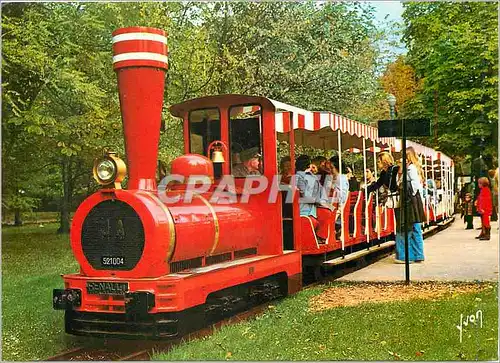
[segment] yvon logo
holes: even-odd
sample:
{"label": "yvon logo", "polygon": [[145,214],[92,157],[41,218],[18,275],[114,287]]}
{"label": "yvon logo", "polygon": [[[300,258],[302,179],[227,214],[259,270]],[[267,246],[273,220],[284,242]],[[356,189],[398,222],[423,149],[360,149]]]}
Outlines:
{"label": "yvon logo", "polygon": [[477,326],[479,323],[479,327],[482,328],[483,326],[483,315],[482,310],[478,310],[475,314],[463,316],[463,314],[460,315],[460,321],[459,325],[456,326],[457,328],[460,332],[460,343],[462,343],[463,337],[463,329],[464,325],[466,327],[470,324]]}

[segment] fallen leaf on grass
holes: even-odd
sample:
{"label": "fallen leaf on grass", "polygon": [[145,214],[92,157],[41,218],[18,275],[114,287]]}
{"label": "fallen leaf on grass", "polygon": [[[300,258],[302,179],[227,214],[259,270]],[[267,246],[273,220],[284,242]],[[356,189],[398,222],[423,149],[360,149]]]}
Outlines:
{"label": "fallen leaf on grass", "polygon": [[393,356],[395,360],[400,360],[401,358],[398,353],[394,352],[388,351],[389,354]]}
{"label": "fallen leaf on grass", "polygon": [[231,358],[232,356],[232,351],[231,353],[230,351],[226,353],[225,359],[227,360]]}
{"label": "fallen leaf on grass", "polygon": [[463,353],[461,352],[457,354],[457,357],[463,360],[466,359],[466,355]]}
{"label": "fallen leaf on grass", "polygon": [[424,353],[424,351],[418,351],[414,354],[417,356],[422,356]]}

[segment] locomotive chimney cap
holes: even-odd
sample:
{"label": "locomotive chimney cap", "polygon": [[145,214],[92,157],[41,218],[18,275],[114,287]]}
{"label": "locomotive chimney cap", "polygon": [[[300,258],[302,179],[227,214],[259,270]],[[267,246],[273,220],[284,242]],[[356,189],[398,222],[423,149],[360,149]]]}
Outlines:
{"label": "locomotive chimney cap", "polygon": [[129,67],[146,66],[164,69],[168,69],[168,55],[167,36],[166,32],[160,29],[145,27],[130,27],[119,29],[113,32],[113,65],[115,70],[125,67]]}

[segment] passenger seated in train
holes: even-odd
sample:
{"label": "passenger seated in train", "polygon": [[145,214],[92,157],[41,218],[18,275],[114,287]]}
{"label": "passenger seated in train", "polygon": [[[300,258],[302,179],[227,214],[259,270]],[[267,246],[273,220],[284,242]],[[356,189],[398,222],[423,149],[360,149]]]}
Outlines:
{"label": "passenger seated in train", "polygon": [[232,169],[241,164],[242,164],[240,154],[243,150],[242,146],[238,143],[237,142],[233,142],[231,146],[231,155]]}
{"label": "passenger seated in train", "polygon": [[349,191],[351,192],[355,192],[359,191],[360,187],[360,183],[357,180],[354,174],[352,169],[348,166],[347,168],[346,166],[347,171],[347,175],[349,186]]}
{"label": "passenger seated in train", "polygon": [[[383,152],[378,155],[377,160],[377,165],[381,172],[379,177],[377,181],[371,184],[367,188],[367,192],[370,193],[378,190],[382,187],[387,188],[389,193],[395,193],[398,191],[397,178],[399,167],[395,163],[393,158],[391,154],[387,152]],[[388,193],[379,193],[379,203],[384,205],[388,197]]]}
{"label": "passenger seated in train", "polygon": [[[365,186],[368,190],[368,187],[376,182],[374,171],[372,168],[366,168],[365,171],[366,184],[364,183],[361,184],[361,189],[364,193],[365,191]],[[377,206],[377,197],[378,195],[380,199],[379,193],[380,189],[379,189],[372,199],[372,203],[370,207],[371,207],[373,212],[374,211],[376,206]],[[376,213],[372,212],[372,226],[375,226],[376,222]]]}
{"label": "passenger seated in train", "polygon": [[[338,156],[334,156],[330,158],[331,166],[332,164],[333,180],[333,190],[334,188],[333,194],[332,203],[339,206],[338,211],[340,212],[341,208],[339,207],[344,204],[347,200],[349,189],[349,183],[346,175],[340,172],[340,165]],[[335,226],[337,238],[341,237],[340,236],[341,228],[341,218],[336,218]]]}
{"label": "passenger seated in train", "polygon": [[251,175],[261,175],[260,168],[260,160],[261,156],[259,153],[259,147],[252,147],[254,148],[247,149],[240,152],[240,156],[242,163],[237,165],[233,167],[232,171],[233,177],[245,177]]}
{"label": "passenger seated in train", "polygon": [[328,226],[333,223],[334,214],[332,213],[333,208],[329,202],[328,204],[328,197],[323,194],[318,178],[311,172],[311,159],[306,155],[300,155],[296,161],[296,185],[300,192],[301,197],[299,202],[300,206],[300,215],[305,216],[312,217],[317,223],[316,233],[319,243],[325,243],[328,236]]}
{"label": "passenger seated in train", "polygon": [[292,176],[292,172],[291,174],[292,168],[291,160],[290,156],[285,156],[281,158],[279,170],[281,178],[280,180],[281,184],[290,184]]}
{"label": "passenger seated in train", "polygon": [[[369,168],[368,168],[366,169],[365,169],[366,187],[367,187],[376,182],[376,179],[374,175],[373,169]],[[365,187],[365,185],[364,181],[361,185],[361,189],[362,191]]]}
{"label": "passenger seated in train", "polygon": [[[316,166],[317,170],[318,170],[316,174],[320,183],[321,186],[325,187],[327,192],[329,192],[331,188],[332,184],[332,172],[328,165],[327,164],[327,158],[323,156],[316,156],[316,157],[312,159],[312,164]],[[325,185],[326,182],[326,187]]]}

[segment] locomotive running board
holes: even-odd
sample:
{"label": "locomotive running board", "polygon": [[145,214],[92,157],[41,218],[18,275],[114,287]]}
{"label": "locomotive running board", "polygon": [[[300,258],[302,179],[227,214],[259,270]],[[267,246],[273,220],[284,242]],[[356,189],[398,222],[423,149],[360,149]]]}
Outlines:
{"label": "locomotive running board", "polygon": [[364,249],[348,255],[343,257],[340,257],[325,261],[323,264],[325,266],[334,266],[341,265],[348,262],[370,254],[374,252],[389,248],[395,245],[395,241],[390,241],[374,246],[368,249]]}

